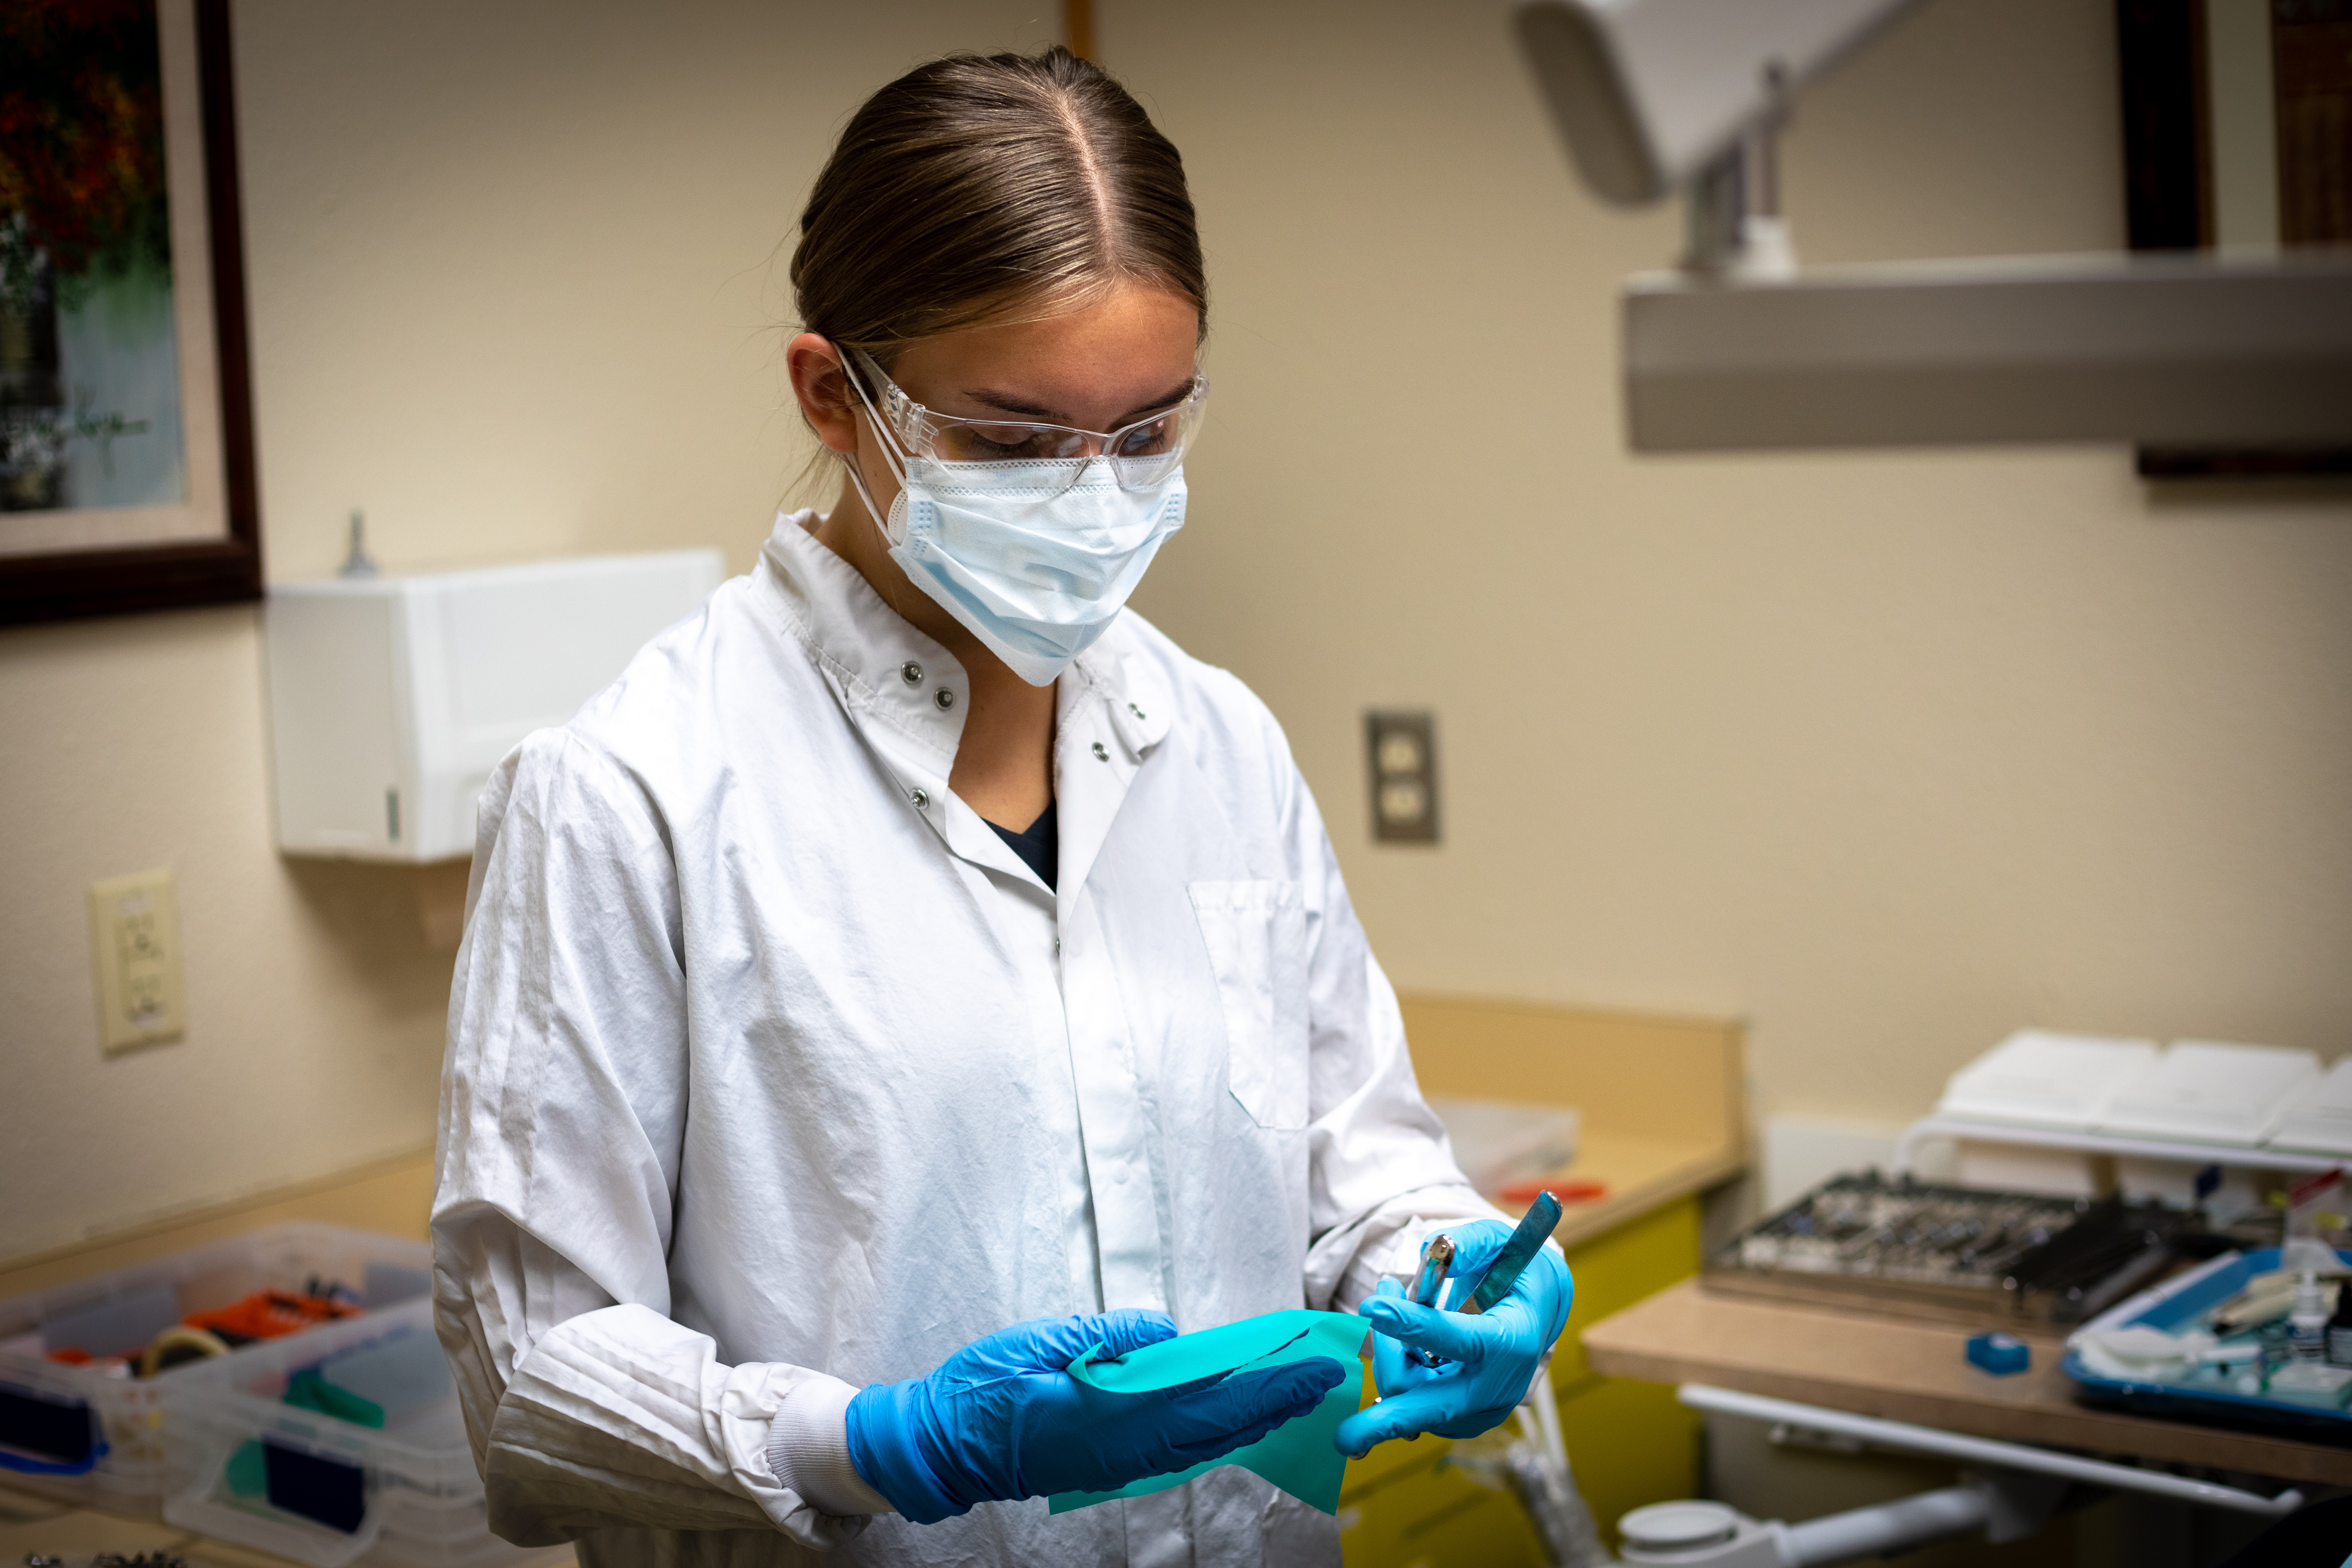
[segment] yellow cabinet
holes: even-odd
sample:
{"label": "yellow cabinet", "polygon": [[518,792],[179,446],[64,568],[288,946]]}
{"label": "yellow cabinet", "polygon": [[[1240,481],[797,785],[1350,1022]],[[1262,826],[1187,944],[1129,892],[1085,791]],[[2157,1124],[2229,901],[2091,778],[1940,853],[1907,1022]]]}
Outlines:
{"label": "yellow cabinet", "polygon": [[1581,1384],[1572,1398],[1562,1395],[1560,1412],[1564,1441],[1578,1484],[1611,1546],[1617,1544],[1616,1521],[1631,1510],[1652,1502],[1697,1496],[1700,1484],[1700,1417],[1676,1402],[1673,1386],[1633,1380],[1592,1377]]}

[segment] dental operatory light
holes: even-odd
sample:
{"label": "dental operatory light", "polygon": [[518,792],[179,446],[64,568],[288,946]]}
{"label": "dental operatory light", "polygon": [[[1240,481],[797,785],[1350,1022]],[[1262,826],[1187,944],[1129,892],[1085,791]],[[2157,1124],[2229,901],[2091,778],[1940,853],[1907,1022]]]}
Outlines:
{"label": "dental operatory light", "polygon": [[1800,268],[1779,202],[1772,142],[1794,97],[1920,0],[1526,0],[1517,10],[1517,35],[1584,184],[1612,204],[1641,206],[1681,191],[1689,215],[1687,249],[1675,270],[1633,276],[1622,288],[1622,349],[1630,446],[1645,452],[2124,440],[2181,446],[2315,446],[2352,441],[2352,253],[2098,255],[2003,258]]}

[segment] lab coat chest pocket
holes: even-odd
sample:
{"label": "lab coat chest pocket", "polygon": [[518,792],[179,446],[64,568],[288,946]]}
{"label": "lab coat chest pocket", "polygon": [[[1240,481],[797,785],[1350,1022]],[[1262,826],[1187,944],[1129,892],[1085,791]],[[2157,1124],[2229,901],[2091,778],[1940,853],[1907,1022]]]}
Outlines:
{"label": "lab coat chest pocket", "polygon": [[1308,1121],[1308,1035],[1307,1007],[1307,933],[1301,884],[1285,880],[1192,881],[1188,889],[1213,973],[1227,1038],[1229,1087],[1234,1098],[1260,1126],[1280,1130],[1304,1129]]}

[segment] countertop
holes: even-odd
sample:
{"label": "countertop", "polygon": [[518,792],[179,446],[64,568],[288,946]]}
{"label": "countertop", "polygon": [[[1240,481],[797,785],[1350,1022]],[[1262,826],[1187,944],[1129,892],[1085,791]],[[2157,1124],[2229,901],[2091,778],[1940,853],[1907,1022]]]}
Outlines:
{"label": "countertop", "polygon": [[2294,1481],[2352,1485],[2352,1449],[2099,1409],[2081,1405],[2062,1371],[2063,1335],[2019,1331],[2032,1349],[2032,1366],[2025,1373],[1999,1378],[1969,1365],[1963,1355],[1968,1329],[1842,1310],[1716,1295],[1689,1279],[1591,1325],[1581,1336],[1591,1367],[1602,1373],[1670,1384],[1696,1383],[1986,1437],[2235,1470]]}

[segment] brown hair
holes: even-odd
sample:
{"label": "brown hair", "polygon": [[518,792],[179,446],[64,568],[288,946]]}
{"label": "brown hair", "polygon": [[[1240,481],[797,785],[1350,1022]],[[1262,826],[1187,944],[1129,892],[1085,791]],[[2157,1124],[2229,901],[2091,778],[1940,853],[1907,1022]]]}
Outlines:
{"label": "brown hair", "polygon": [[810,195],[789,274],[805,330],[867,350],[887,368],[909,342],[998,320],[1024,308],[1059,309],[1124,280],[1143,280],[1190,297],[1206,322],[1207,281],[1180,155],[1131,96],[1101,68],[1057,46],[1037,55],[950,56],[918,68],[877,91],[852,117]]}

